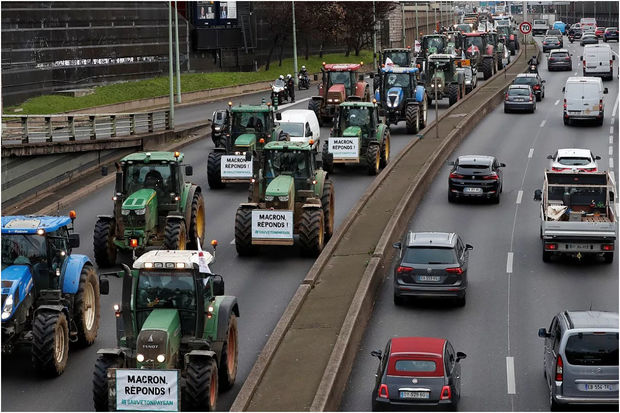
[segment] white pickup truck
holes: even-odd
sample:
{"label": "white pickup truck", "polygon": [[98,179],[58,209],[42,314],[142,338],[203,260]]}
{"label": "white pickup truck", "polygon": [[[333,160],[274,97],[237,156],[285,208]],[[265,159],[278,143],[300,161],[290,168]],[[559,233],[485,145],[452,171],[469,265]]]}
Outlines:
{"label": "white pickup truck", "polygon": [[544,35],[549,28],[549,24],[547,20],[545,19],[534,19],[532,25],[532,35],[535,36],[538,34],[540,34]]}
{"label": "white pickup truck", "polygon": [[552,255],[569,255],[580,259],[587,255],[603,257],[605,263],[613,262],[615,243],[617,236],[617,221],[615,207],[615,183],[608,172],[588,172],[570,173],[545,171],[543,189],[536,190],[534,199],[541,201],[540,209],[541,221],[540,234],[542,241],[542,257],[544,262],[550,262]]}

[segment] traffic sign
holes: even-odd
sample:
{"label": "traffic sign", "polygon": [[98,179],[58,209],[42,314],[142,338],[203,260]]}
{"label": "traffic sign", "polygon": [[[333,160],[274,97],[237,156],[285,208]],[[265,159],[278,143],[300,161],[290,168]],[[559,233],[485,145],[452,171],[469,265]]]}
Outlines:
{"label": "traffic sign", "polygon": [[526,35],[530,33],[532,29],[532,27],[531,23],[527,22],[523,22],[519,25],[519,29],[522,34]]}

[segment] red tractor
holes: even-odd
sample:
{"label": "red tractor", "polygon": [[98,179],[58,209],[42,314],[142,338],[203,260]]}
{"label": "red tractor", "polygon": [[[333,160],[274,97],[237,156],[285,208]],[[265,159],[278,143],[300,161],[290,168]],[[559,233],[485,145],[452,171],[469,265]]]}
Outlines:
{"label": "red tractor", "polygon": [[490,34],[483,32],[476,32],[472,33],[464,33],[464,40],[463,49],[464,47],[466,57],[471,60],[471,65],[477,67],[478,71],[483,73],[485,81],[486,80],[491,77],[498,69],[498,55],[493,44],[493,39],[489,38]]}
{"label": "red tractor", "polygon": [[363,101],[370,102],[371,98],[371,93],[369,85],[364,79],[364,74],[359,72],[364,62],[357,64],[327,64],[323,63],[322,72],[322,80],[318,87],[318,96],[313,96],[308,105],[308,109],[314,111],[321,125],[332,120],[337,108],[340,103],[347,101]]}

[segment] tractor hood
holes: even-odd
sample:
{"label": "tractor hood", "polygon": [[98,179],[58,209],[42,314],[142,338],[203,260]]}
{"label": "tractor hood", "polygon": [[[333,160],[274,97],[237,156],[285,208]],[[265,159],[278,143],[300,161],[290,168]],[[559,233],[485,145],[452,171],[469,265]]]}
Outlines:
{"label": "tractor hood", "polygon": [[132,194],[123,202],[122,209],[129,210],[140,210],[146,208],[156,197],[156,191],[153,189],[145,188],[137,191]]}
{"label": "tractor hood", "polygon": [[[25,265],[12,265],[3,269],[1,273],[2,286],[1,290],[2,300],[1,307],[2,315],[2,321],[5,321],[11,318],[21,301],[31,289],[33,284],[29,266]],[[6,303],[8,297],[12,297],[13,302]]]}
{"label": "tractor hood", "polygon": [[[171,356],[179,349],[181,334],[181,327],[179,314],[177,309],[154,308],[150,313],[144,323],[137,339],[137,354],[144,355],[144,361],[136,363],[138,368],[144,367],[149,368],[164,368],[167,363],[171,361]],[[159,355],[165,355],[164,363],[156,360]]]}
{"label": "tractor hood", "polygon": [[348,126],[343,132],[343,137],[360,137],[362,136],[362,132],[360,127],[358,126]]}
{"label": "tractor hood", "polygon": [[437,78],[438,80],[439,85],[441,85],[445,83],[445,73],[440,71],[434,73],[432,78],[431,81],[431,88],[434,84],[434,79]]}
{"label": "tractor hood", "polygon": [[256,136],[257,135],[249,133],[251,134],[245,134],[239,135],[235,141],[235,146],[238,147],[248,147],[254,145],[256,142]]}
{"label": "tractor hood", "polygon": [[403,99],[403,91],[401,87],[393,87],[388,90],[387,95],[387,104],[388,108],[395,108],[399,106]]}
{"label": "tractor hood", "polygon": [[[334,84],[329,88],[327,98],[328,99],[328,103],[343,103],[346,99],[346,95],[345,88],[344,84]],[[329,99],[333,100],[330,102]]]}
{"label": "tractor hood", "polygon": [[270,182],[267,187],[266,192],[266,196],[278,196],[276,197],[289,196],[293,193],[294,189],[294,177],[287,175],[279,175]]}

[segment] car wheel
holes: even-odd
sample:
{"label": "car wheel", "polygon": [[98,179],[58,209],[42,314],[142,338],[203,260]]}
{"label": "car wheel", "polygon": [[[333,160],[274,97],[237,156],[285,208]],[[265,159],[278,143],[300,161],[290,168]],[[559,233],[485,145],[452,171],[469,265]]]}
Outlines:
{"label": "car wheel", "polygon": [[500,202],[500,200],[501,196],[499,190],[496,194],[496,195],[492,200],[494,204],[499,204]]}
{"label": "car wheel", "polygon": [[462,297],[458,297],[456,301],[457,306],[462,307],[464,307],[466,304],[466,296],[465,293]]}
{"label": "car wheel", "polygon": [[455,195],[451,192],[449,192],[448,195],[448,201],[451,203],[453,203],[457,201],[456,195]]}
{"label": "car wheel", "polygon": [[560,409],[560,405],[556,402],[552,391],[550,391],[549,394],[549,405],[550,411],[559,411]]}
{"label": "car wheel", "polygon": [[401,306],[405,304],[405,297],[403,297],[399,295],[394,294],[393,299],[395,305],[397,306]]}

